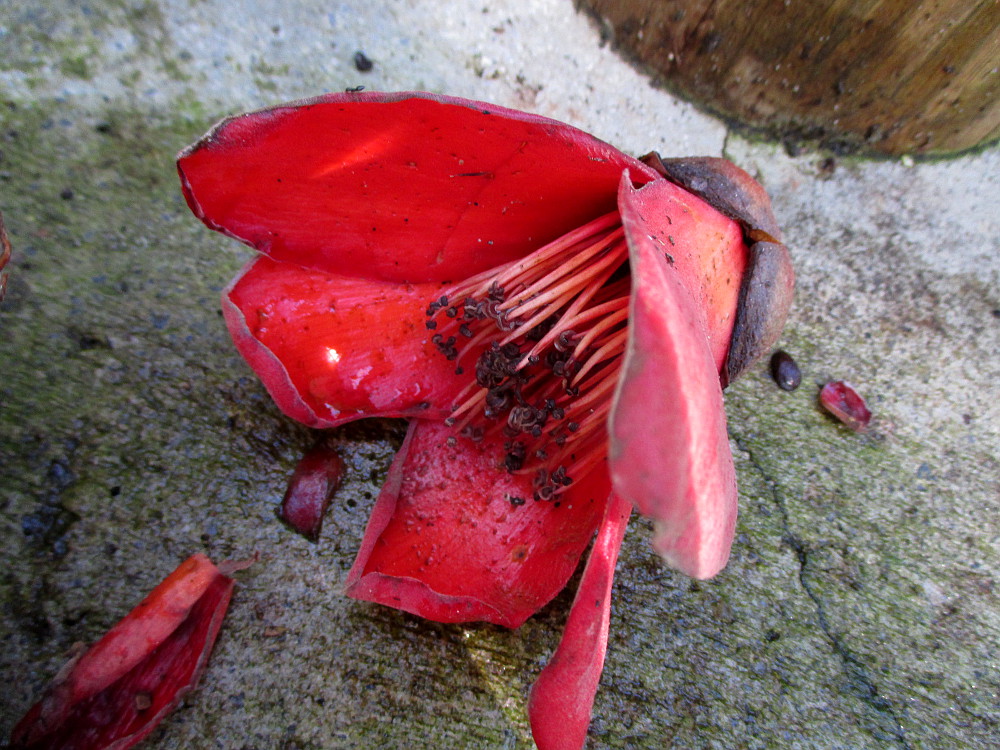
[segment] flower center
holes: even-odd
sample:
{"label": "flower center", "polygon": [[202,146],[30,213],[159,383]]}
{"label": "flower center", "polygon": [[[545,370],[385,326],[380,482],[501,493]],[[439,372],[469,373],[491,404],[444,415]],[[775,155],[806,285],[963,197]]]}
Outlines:
{"label": "flower center", "polygon": [[[577,477],[582,477],[607,456],[606,422],[627,338],[629,292],[628,251],[618,212],[609,213],[567,234],[522,259],[484,272],[447,290],[427,308],[427,328],[436,331],[431,339],[443,356],[458,363],[458,375],[476,351],[474,378],[457,398],[447,422],[463,435],[478,441],[488,435],[501,434],[505,437],[505,468],[511,472],[534,472],[534,500],[554,500]],[[522,498],[511,498],[512,504],[524,503]]]}

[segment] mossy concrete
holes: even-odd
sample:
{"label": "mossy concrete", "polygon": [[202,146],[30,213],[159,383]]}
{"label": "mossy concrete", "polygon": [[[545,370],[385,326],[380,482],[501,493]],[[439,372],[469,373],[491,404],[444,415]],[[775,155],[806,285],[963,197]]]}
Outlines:
{"label": "mossy concrete", "polygon": [[[798,270],[798,295],[782,343],[804,367],[804,385],[792,394],[777,390],[762,366],[728,390],[727,406],[743,506],[730,567],[714,581],[694,582],[665,569],[649,550],[646,523],[632,524],[618,567],[607,664],[596,702],[589,746],[662,748],[993,748],[1000,739],[1000,610],[995,589],[1000,566],[1000,267],[996,210],[1000,156],[995,150],[941,164],[838,162],[746,141],[647,84],[611,53],[568,1],[431,4],[348,2],[99,2],[49,9],[14,0],[0,9],[0,204],[15,248],[7,297],[0,306],[0,599],[1,734],[5,735],[77,642],[95,640],[183,558],[200,550],[219,560],[261,552],[261,562],[241,573],[231,611],[202,684],[145,744],[149,747],[292,748],[365,747],[530,748],[524,705],[530,684],[555,647],[573,592],[566,591],[516,633],[482,625],[444,626],[345,598],[338,593],[403,425],[392,422],[363,423],[335,432],[349,470],[316,546],[287,531],[273,515],[295,460],[316,436],[282,417],[230,345],[218,311],[218,293],[250,251],[204,229],[188,212],[177,189],[173,155],[225,113],[357,84],[386,89],[427,88],[525,108],[573,122],[633,152],[724,153],[756,175],[771,192]],[[818,409],[817,385],[833,377],[853,381],[877,415],[867,434],[852,434]],[[356,72],[350,58],[361,48],[377,63],[371,73]]]}

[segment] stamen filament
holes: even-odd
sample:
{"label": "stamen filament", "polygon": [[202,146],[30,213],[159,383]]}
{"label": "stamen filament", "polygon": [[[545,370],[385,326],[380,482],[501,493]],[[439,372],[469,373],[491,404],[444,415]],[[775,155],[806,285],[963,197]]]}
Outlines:
{"label": "stamen filament", "polygon": [[607,438],[605,426],[627,338],[630,283],[626,269],[628,250],[618,212],[608,213],[566,234],[520,260],[478,274],[442,292],[427,308],[431,340],[442,354],[455,363],[457,375],[469,370],[469,381],[457,395],[445,424],[476,441],[502,433],[506,441],[503,465],[511,473],[534,472],[535,500],[553,500],[577,479],[606,459]]}

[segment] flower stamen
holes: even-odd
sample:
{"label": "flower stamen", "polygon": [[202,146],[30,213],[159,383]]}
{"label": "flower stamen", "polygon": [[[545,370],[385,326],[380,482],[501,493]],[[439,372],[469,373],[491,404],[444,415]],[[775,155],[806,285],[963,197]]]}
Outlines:
{"label": "flower stamen", "polygon": [[606,422],[627,337],[629,289],[627,271],[628,251],[618,212],[612,212],[572,231],[520,260],[475,276],[445,291],[427,307],[427,328],[434,332],[431,339],[443,356],[456,363],[456,373],[472,370],[469,384],[459,393],[446,423],[461,434],[478,441],[489,435],[504,437],[504,468],[511,473],[533,473],[534,500],[556,501],[565,488],[599,464],[606,455]]}

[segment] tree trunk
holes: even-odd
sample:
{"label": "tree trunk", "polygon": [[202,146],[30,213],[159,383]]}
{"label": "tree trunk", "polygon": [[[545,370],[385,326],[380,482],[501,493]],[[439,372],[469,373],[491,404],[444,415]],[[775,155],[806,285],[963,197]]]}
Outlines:
{"label": "tree trunk", "polygon": [[609,29],[620,50],[649,68],[659,81],[712,111],[790,142],[813,141],[838,151],[939,155],[965,150],[1000,138],[1000,3],[992,0],[829,0],[825,2],[785,0],[580,0],[580,5],[595,13]]}

